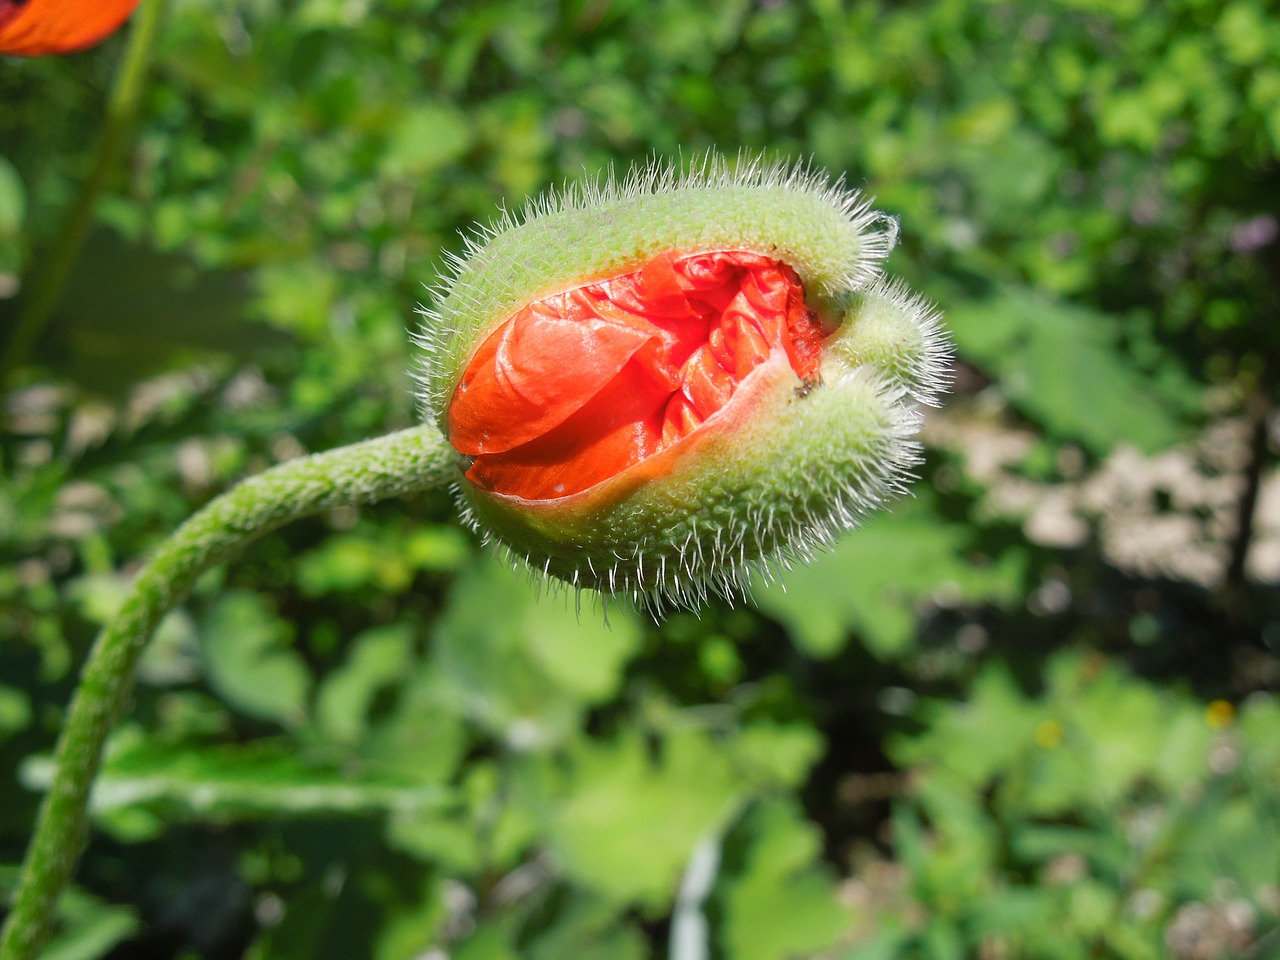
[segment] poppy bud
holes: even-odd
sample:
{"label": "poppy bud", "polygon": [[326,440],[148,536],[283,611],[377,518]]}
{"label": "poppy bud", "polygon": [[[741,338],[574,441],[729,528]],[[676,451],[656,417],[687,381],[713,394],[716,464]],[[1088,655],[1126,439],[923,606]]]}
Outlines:
{"label": "poppy bud", "polygon": [[458,488],[465,516],[535,569],[575,585],[628,596],[654,607],[696,605],[712,594],[739,596],[750,572],[807,556],[900,492],[917,457],[918,404],[934,402],[945,384],[949,355],[935,312],[900,285],[879,280],[881,263],[896,240],[896,224],[843,185],[801,166],[748,164],[735,172],[715,157],[686,176],[659,166],[539,200],[467,244],[419,338],[426,350],[421,379],[426,403],[464,464]]}
{"label": "poppy bud", "polygon": [[138,4],[140,0],[0,0],[0,54],[32,56],[73,52],[98,43],[121,26]]}

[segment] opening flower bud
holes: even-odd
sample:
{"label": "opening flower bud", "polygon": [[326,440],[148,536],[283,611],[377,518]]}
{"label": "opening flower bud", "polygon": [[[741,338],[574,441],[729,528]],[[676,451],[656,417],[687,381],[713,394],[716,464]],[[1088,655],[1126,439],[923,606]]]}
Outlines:
{"label": "opening flower bud", "polygon": [[540,201],[469,243],[423,332],[425,399],[464,465],[458,488],[468,518],[538,570],[576,585],[624,594],[654,606],[698,604],[711,593],[740,596],[750,571],[806,556],[900,490],[917,455],[918,404],[933,402],[945,383],[948,354],[934,311],[899,285],[878,281],[881,262],[895,242],[896,225],[848,190],[803,167],[744,165],[737,172],[713,157],[681,178],[668,168],[651,169]]}

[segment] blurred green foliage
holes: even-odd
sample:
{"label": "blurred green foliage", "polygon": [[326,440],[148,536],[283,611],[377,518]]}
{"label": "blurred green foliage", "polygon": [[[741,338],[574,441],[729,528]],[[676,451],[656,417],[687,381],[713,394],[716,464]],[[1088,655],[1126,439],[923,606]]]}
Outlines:
{"label": "blurred green foliage", "polygon": [[[1119,449],[1166,455],[1272,414],[1280,359],[1280,12],[1268,0],[801,2],[314,0],[180,0],[173,4],[134,147],[96,210],[96,224],[51,324],[5,396],[0,465],[0,863],[19,861],[76,667],[146,549],[217,491],[274,461],[398,428],[414,420],[412,314],[464,230],[556,182],[715,146],[808,157],[865,188],[904,225],[891,267],[946,307],[961,358],[957,397],[931,424],[920,492],[738,611],[719,606],[657,622],[542,590],[472,544],[444,495],[330,515],[283,530],[201,581],[155,637],[94,797],[96,834],[48,958],[375,958],[379,960],[907,958],[1263,958],[1280,954],[1280,597],[1266,573],[1228,578],[1242,475],[1273,476],[1267,433],[1210,477],[1229,492],[1219,517],[1157,490],[1155,518],[1207,524],[1216,576],[1197,581],[1123,564],[1105,520],[1126,492],[1087,510],[1080,537],[1045,536],[992,505],[1034,483],[1033,497],[1105,471]],[[0,332],[11,328],[91,154],[122,37],[73,58],[0,61]],[[1002,474],[982,465],[1013,436]]]}

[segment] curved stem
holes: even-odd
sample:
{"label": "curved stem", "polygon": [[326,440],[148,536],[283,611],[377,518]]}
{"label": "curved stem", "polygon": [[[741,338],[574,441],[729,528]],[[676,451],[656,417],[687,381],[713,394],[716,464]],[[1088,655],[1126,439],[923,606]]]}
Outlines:
{"label": "curved stem", "polygon": [[0,386],[6,381],[9,374],[23,362],[59,303],[66,280],[93,222],[93,213],[98,199],[116,168],[133,132],[161,24],[168,0],[145,0],[130,24],[128,42],[116,71],[106,108],[105,120],[91,165],[66,213],[53,247],[37,262],[41,265],[32,279],[22,312],[0,359]]}
{"label": "curved stem", "polygon": [[456,474],[455,454],[434,425],[426,425],[324,453],[287,462],[246,480],[196,513],[164,542],[140,572],[123,606],[97,639],[87,659],[56,750],[56,770],[27,853],[12,909],[0,939],[0,960],[34,960],[49,931],[55,900],[73,873],[86,839],[85,811],[91,785],[98,770],[103,744],[129,693],[134,667],[147,639],[165,612],[182,598],[200,572],[236,553],[257,537],[295,519],[341,505],[367,504],[395,496],[447,486]]}

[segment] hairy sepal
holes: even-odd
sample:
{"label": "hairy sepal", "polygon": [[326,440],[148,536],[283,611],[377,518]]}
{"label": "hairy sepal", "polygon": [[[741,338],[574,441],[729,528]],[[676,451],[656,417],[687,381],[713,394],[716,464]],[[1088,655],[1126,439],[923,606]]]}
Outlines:
{"label": "hairy sepal", "polygon": [[688,172],[679,175],[672,166],[654,165],[617,180],[610,178],[545,196],[470,240],[466,257],[452,262],[453,272],[442,284],[434,310],[428,311],[418,339],[425,352],[420,378],[427,413],[444,426],[446,404],[471,357],[486,337],[526,303],[635,270],[657,254],[676,251],[682,254],[728,250],[756,253],[785,262],[802,277],[810,305],[825,316],[842,314],[851,295],[879,277],[882,263],[896,241],[897,221],[873,210],[860,193],[801,164],[768,164],[740,161],[736,168],[711,155]]}
{"label": "hairy sepal", "polygon": [[911,440],[919,421],[902,388],[867,365],[853,369],[838,360],[824,370],[822,384],[813,388],[801,382],[784,362],[769,361],[741,384],[732,404],[687,439],[625,472],[580,494],[555,500],[528,501],[483,491],[464,483],[459,487],[476,528],[497,538],[534,570],[577,586],[624,597],[658,612],[675,607],[693,608],[715,595],[741,600],[752,571],[770,573],[805,558],[900,493],[919,452]]}
{"label": "hairy sepal", "polygon": [[854,295],[835,334],[824,344],[824,349],[850,366],[868,365],[881,371],[886,378],[901,385],[913,402],[936,407],[951,384],[953,352],[952,344],[943,327],[941,314],[932,303],[911,291],[901,281],[881,279]]}

